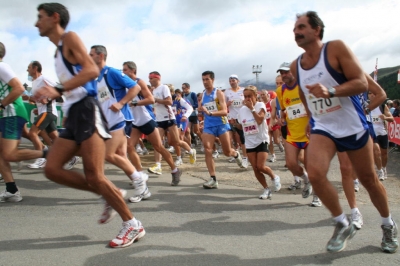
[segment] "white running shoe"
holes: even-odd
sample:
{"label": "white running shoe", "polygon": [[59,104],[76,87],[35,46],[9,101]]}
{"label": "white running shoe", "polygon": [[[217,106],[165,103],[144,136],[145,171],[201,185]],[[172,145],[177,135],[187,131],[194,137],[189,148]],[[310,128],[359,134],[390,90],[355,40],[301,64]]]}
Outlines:
{"label": "white running shoe", "polygon": [[219,157],[219,152],[217,151],[215,151],[212,153],[212,157],[215,159]]}
{"label": "white running shoe", "polygon": [[275,162],[276,160],[276,156],[277,155],[273,154],[272,155],[268,160],[268,162]]}
{"label": "white running shoe", "polygon": [[285,150],[283,145],[281,144],[283,143],[279,143],[278,146],[279,150],[282,152]]}
{"label": "white running shoe", "polygon": [[246,158],[242,158],[242,168],[243,168],[247,169],[249,164],[248,159]]}
{"label": "white running shoe", "polygon": [[109,246],[112,248],[117,248],[126,247],[130,245],[135,242],[139,241],[145,235],[145,231],[144,228],[139,220],[137,220],[137,225],[138,226],[134,227],[128,222],[130,221],[121,223],[123,224],[122,228],[116,238],[110,241]]}
{"label": "white running shoe", "polygon": [[201,145],[200,151],[203,152],[204,152],[204,145]]}
{"label": "white running shoe", "polygon": [[176,151],[175,150],[173,146],[170,146],[167,150],[172,154]]}
{"label": "white running shoe", "polygon": [[320,200],[318,196],[314,195],[313,198],[313,199],[310,205],[312,207],[318,207],[322,206],[322,202]]}
{"label": "white running shoe", "polygon": [[386,167],[382,167],[382,169],[384,172],[384,178],[387,179],[388,177],[387,176],[387,172]]}
{"label": "white running shoe", "polygon": [[5,190],[0,195],[0,202],[19,202],[23,199],[20,193],[20,191],[17,191],[17,192],[13,194]]}
{"label": "white running shoe", "polygon": [[302,192],[302,196],[303,198],[307,198],[311,195],[313,190],[310,182],[306,183],[304,183],[304,187]]}
{"label": "white running shoe", "polygon": [[144,148],[143,149],[143,155],[145,155],[149,154],[149,152],[146,147]]}
{"label": "white running shoe", "polygon": [[271,199],[271,192],[269,188],[265,188],[263,192],[264,193],[260,195],[259,198],[260,199]]}
{"label": "white running shoe", "polygon": [[384,173],[383,169],[379,170],[378,171],[378,178],[380,181],[384,181],[385,180]]}
{"label": "white running shoe", "polygon": [[360,230],[363,224],[363,218],[362,214],[358,211],[353,213],[352,212],[351,219],[351,220],[355,226],[357,230]]}
{"label": "white running shoe", "polygon": [[359,192],[359,188],[360,190],[359,185],[359,184],[358,180],[355,180],[354,183],[354,188],[355,192]]}
{"label": "white running shoe", "polygon": [[277,175],[276,174],[274,180],[273,178],[274,184],[274,191],[277,192],[281,189],[280,177]]}
{"label": "white running shoe", "polygon": [[183,164],[183,162],[181,158],[177,159],[175,162],[175,166],[177,167]]}
{"label": "white running shoe", "polygon": [[141,147],[139,146],[141,145],[137,145],[136,148],[136,153],[139,155],[143,155],[143,151]]}
{"label": "white running shoe", "polygon": [[34,163],[27,165],[28,168],[35,169],[44,168],[47,160],[44,158],[39,158],[37,159],[36,159]]}
{"label": "white running shoe", "polygon": [[235,158],[234,157],[230,157],[228,160],[229,163],[234,163],[235,162]]}
{"label": "white running shoe", "polygon": [[240,168],[244,168],[243,165],[243,160],[241,155],[238,151],[237,153],[237,158],[235,158],[237,164]]}
{"label": "white running shoe", "polygon": [[[103,212],[100,217],[98,221],[99,224],[103,224],[107,223],[113,219],[116,216],[117,212],[105,201],[103,197],[100,197],[101,201],[104,202],[104,208]],[[125,198],[127,193],[127,191],[123,189],[119,189],[120,192],[123,198]]]}
{"label": "white running shoe", "polygon": [[140,195],[131,197],[128,199],[130,201],[128,202],[137,203],[145,199],[147,199],[151,197],[151,194],[147,186],[146,187],[146,188],[144,192]]}
{"label": "white running shoe", "polygon": [[80,158],[81,157],[76,156],[74,156],[69,162],[64,165],[64,169],[67,170],[71,170],[78,162],[79,164]]}

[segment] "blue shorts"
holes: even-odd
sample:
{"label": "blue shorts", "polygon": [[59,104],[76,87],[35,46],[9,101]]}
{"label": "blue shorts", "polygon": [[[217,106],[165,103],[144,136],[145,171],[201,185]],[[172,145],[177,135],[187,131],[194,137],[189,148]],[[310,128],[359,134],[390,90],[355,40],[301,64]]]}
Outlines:
{"label": "blue shorts", "polygon": [[186,131],[188,127],[188,121],[184,121],[186,122],[177,122],[177,126],[182,132],[186,132]]}
{"label": "blue shorts", "polygon": [[109,131],[111,132],[116,131],[125,127],[126,127],[126,125],[125,121],[121,121],[123,122],[118,123],[110,128]]}
{"label": "blue shorts", "polygon": [[154,131],[157,126],[156,122],[153,120],[151,120],[145,124],[141,126],[136,126],[133,124],[132,123],[132,128],[134,128],[140,131],[142,134],[149,135],[154,132]]}
{"label": "blue shorts", "polygon": [[362,148],[367,144],[370,137],[370,133],[368,130],[364,130],[364,131],[347,137],[341,138],[335,138],[328,133],[324,131],[320,130],[313,130],[312,129],[311,134],[317,134],[325,136],[329,138],[335,143],[337,151],[339,152],[343,152],[353,150],[357,150]]}
{"label": "blue shorts", "polygon": [[206,134],[215,135],[213,136],[218,137],[223,134],[227,132],[230,128],[228,124],[223,124],[218,126],[208,127],[203,129],[203,133],[208,133]]}
{"label": "blue shorts", "polygon": [[166,130],[170,127],[174,125],[176,125],[176,121],[174,118],[173,120],[169,120],[157,122],[157,127]]}
{"label": "blue shorts", "polygon": [[0,118],[0,127],[1,137],[4,139],[18,140],[21,139],[22,131],[24,127],[24,126],[27,122],[27,120],[21,117],[15,116],[11,116],[13,117],[6,117]]}
{"label": "blue shorts", "polygon": [[125,135],[128,137],[130,137],[132,129],[132,121],[125,121]]}

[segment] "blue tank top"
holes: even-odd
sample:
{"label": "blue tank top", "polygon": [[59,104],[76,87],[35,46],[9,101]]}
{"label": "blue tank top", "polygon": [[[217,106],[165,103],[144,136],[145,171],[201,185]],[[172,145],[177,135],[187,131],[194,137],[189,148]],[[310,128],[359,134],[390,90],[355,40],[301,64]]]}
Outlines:
{"label": "blue tank top", "polygon": [[[202,102],[202,106],[206,107],[208,111],[212,111],[210,112],[221,110],[221,109],[218,98],[217,97],[217,90],[215,87],[212,92],[208,95],[205,89],[203,92]],[[225,116],[219,117],[221,116],[212,116],[204,115],[204,128],[212,127],[227,124],[227,117]]]}

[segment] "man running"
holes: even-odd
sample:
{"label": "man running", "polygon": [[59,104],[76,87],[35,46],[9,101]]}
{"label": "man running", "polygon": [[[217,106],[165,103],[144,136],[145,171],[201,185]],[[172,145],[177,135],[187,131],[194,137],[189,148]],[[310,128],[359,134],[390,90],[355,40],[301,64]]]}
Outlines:
{"label": "man running", "polygon": [[330,162],[337,151],[346,151],[357,175],[361,182],[368,192],[373,203],[381,215],[383,235],[381,247],[384,252],[395,253],[398,247],[397,232],[397,226],[391,216],[385,189],[378,179],[374,170],[372,144],[365,115],[357,95],[367,90],[368,84],[365,76],[357,59],[351,50],[340,40],[323,43],[324,24],[315,11],[309,11],[303,14],[298,15],[294,28],[295,42],[306,51],[291,64],[291,71],[294,75],[299,77],[300,96],[310,118],[310,141],[307,154],[306,167],[310,180],[317,195],[331,213],[336,223],[334,233],[327,245],[327,250],[331,252],[339,252],[345,248],[347,240],[352,238],[356,232],[355,224],[349,222],[340,205],[337,192],[327,178]]}
{"label": "man running", "polygon": [[[115,214],[114,210],[120,215],[123,221],[122,228],[116,238],[108,244],[112,247],[126,247],[137,241],[145,235],[145,231],[140,221],[135,219],[126,204],[119,189],[114,186],[104,175],[105,141],[111,137],[108,132],[107,125],[98,102],[95,98],[97,94],[96,84],[94,80],[99,74],[98,68],[88,54],[84,45],[76,33],[72,32],[66,32],[65,29],[69,21],[69,13],[65,6],[58,3],[45,3],[38,6],[38,20],[35,26],[39,29],[40,36],[49,38],[52,43],[57,47],[55,59],[56,72],[61,82],[54,87],[48,86],[42,87],[35,95],[35,99],[49,98],[54,99],[64,94],[65,98],[63,106],[64,113],[67,118],[65,122],[65,129],[54,143],[53,148],[49,153],[48,160],[45,169],[45,176],[56,183],[95,193],[102,196],[106,202],[105,211],[108,211],[108,219],[102,219],[101,222],[105,223],[111,220]],[[63,165],[79,150],[83,161],[84,175],[78,172],[64,170]]]}

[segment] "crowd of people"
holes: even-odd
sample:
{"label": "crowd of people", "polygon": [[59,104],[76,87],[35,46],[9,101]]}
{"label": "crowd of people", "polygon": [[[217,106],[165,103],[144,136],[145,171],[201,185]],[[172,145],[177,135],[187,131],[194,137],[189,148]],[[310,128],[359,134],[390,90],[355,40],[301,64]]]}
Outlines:
{"label": "crowd of people", "polygon": [[[149,73],[149,85],[137,75],[138,66],[132,61],[123,62],[121,71],[106,64],[108,54],[105,45],[93,45],[88,53],[78,34],[65,30],[69,20],[68,9],[59,3],[45,3],[38,6],[38,19],[36,23],[40,36],[47,37],[56,47],[55,66],[59,84],[41,75],[41,63],[35,60],[28,65],[28,73],[33,78],[32,95],[24,99],[36,103],[38,115],[29,132],[25,132],[28,117],[22,98],[24,88],[8,63],[0,62],[0,135],[0,169],[6,188],[0,195],[0,202],[18,202],[23,199],[11,172],[10,162],[37,159],[30,168],[44,168],[44,175],[52,181],[73,188],[87,191],[100,195],[104,203],[104,209],[98,222],[104,224],[119,214],[123,222],[121,231],[110,243],[110,247],[127,247],[144,236],[145,230],[141,222],[134,217],[125,201],[127,191],[116,187],[104,174],[104,160],[123,170],[133,188],[133,195],[127,200],[137,203],[152,196],[147,184],[148,174],[143,170],[137,150],[148,152],[143,145],[143,138],[150,142],[154,150],[154,164],[147,172],[162,175],[161,158],[166,161],[171,171],[171,186],[179,186],[183,168],[182,152],[187,153],[191,164],[196,163],[196,149],[192,147],[192,139],[201,141],[210,179],[202,185],[206,189],[218,189],[215,160],[221,152],[241,168],[251,167],[263,190],[260,199],[270,199],[273,191],[281,190],[280,178],[265,162],[275,162],[274,145],[285,154],[286,165],[293,175],[293,183],[288,188],[292,190],[302,189],[302,198],[313,196],[311,206],[318,207],[324,205],[331,213],[336,225],[332,238],[328,242],[326,250],[339,253],[362,226],[363,218],[357,206],[355,193],[359,188],[359,181],[365,187],[382,218],[383,237],[381,247],[384,252],[393,253],[398,249],[397,226],[391,216],[385,189],[381,182],[386,179],[387,152],[388,144],[386,122],[393,121],[393,116],[384,101],[386,97],[384,90],[368,75],[364,73],[352,52],[341,40],[323,43],[324,24],[316,12],[310,11],[297,16],[294,29],[295,41],[305,52],[291,63],[284,62],[277,68],[276,91],[259,90],[254,86],[240,87],[239,77],[234,74],[229,77],[230,88],[223,91],[214,87],[215,73],[207,70],[201,74],[204,91],[196,95],[187,83],[182,83],[182,90],[163,84],[161,74],[156,71]],[[352,213],[349,220],[339,203],[337,192],[327,178],[330,161],[337,154],[339,159],[343,186]],[[55,124],[57,117],[55,100],[63,98],[63,129],[59,134]],[[17,149],[22,136],[28,137],[34,144],[35,150]],[[69,170],[80,158],[83,162],[83,173]],[[4,58],[6,51],[4,44],[0,42],[0,60]],[[268,187],[266,174],[273,183],[273,190]],[[43,145],[38,136],[43,138],[49,148]],[[171,155],[176,152],[176,161]],[[165,141],[170,147],[167,151]]]}

